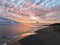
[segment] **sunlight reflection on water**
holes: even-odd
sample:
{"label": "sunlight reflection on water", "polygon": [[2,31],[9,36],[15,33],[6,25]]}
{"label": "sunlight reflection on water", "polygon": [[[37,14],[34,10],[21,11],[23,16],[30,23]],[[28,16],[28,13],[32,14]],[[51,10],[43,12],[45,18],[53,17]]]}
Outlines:
{"label": "sunlight reflection on water", "polygon": [[45,27],[46,26],[35,26],[33,23],[32,27],[30,24],[30,26],[26,25],[15,24],[17,25],[0,25],[0,37],[2,37],[7,36],[4,38],[8,37],[18,35],[30,32],[33,32],[37,30]]}

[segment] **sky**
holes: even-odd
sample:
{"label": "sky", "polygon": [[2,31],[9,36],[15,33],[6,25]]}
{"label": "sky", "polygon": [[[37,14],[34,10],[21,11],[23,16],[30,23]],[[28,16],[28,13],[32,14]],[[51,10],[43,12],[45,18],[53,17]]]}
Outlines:
{"label": "sky", "polygon": [[18,1],[17,2],[16,4],[19,5],[21,3],[25,1],[26,2],[27,1],[28,2],[32,2],[33,4],[37,4],[42,6],[45,7],[51,8],[56,6],[60,6],[60,0],[19,0],[21,1],[14,0],[10,0],[10,2]]}
{"label": "sky", "polygon": [[[14,20],[17,21],[18,20],[19,23],[22,20],[19,18],[19,19],[17,19],[18,17],[22,16],[22,17],[25,17],[24,21],[26,21],[27,19],[29,19],[33,21],[33,20],[36,20],[37,21],[38,20],[38,21],[43,23],[43,22],[50,22],[50,23],[53,22],[53,23],[59,22],[60,23],[60,0],[0,0],[0,18],[1,16],[3,17],[6,17],[7,18],[6,16],[2,16],[2,15],[8,15],[8,14],[11,14],[11,16],[10,16],[11,18],[10,19],[13,20],[13,18],[12,15],[16,15],[14,16],[17,20]],[[17,15],[20,15],[16,18]],[[4,14],[1,13],[4,12]],[[40,19],[41,21],[39,21]],[[26,20],[25,19],[26,19]],[[29,20],[28,21],[29,21]]]}

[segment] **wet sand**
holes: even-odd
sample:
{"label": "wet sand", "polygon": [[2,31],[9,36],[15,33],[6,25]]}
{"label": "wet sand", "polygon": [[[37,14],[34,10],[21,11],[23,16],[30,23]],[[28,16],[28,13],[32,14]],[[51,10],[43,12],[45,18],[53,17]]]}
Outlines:
{"label": "wet sand", "polygon": [[41,29],[35,32],[38,33],[36,35],[32,35],[25,38],[21,40],[20,41],[21,44],[24,45],[60,45],[60,34],[58,32],[54,32],[54,29],[52,27],[48,27],[48,28]]}

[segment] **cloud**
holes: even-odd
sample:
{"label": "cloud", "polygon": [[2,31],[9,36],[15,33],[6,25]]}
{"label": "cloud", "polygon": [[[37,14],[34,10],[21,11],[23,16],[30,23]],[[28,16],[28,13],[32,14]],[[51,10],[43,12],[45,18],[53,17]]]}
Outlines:
{"label": "cloud", "polygon": [[[8,14],[8,13],[12,15],[10,16],[16,15],[14,17],[16,17],[17,17],[18,14],[18,17],[19,17],[21,16],[21,19],[19,18],[19,20],[18,19],[18,18],[17,18],[14,20],[16,21],[16,19],[19,21],[19,22],[21,21],[22,17],[25,17],[24,21],[26,19],[27,21],[27,17],[29,20],[29,16],[31,13],[36,15],[33,16],[38,16],[36,17],[40,18],[41,22],[42,22],[46,21],[44,22],[50,21],[55,22],[59,22],[60,16],[59,17],[60,13],[60,6],[59,8],[60,4],[60,0],[12,0],[8,1],[10,0],[5,1],[7,0],[3,1],[2,2],[1,4],[0,2],[0,9],[3,11],[0,11],[0,14],[2,12],[6,13],[7,16]],[[3,5],[3,3],[4,1],[5,3]],[[3,6],[1,6],[2,4]],[[13,16],[12,19],[13,20]],[[6,6],[4,6],[4,5],[5,5]],[[2,8],[3,7],[5,8]],[[3,15],[3,14],[2,13],[2,15]],[[11,20],[11,17],[10,18]]]}
{"label": "cloud", "polygon": [[49,21],[56,22],[60,23],[60,8],[59,10],[60,7],[59,7],[55,9],[55,11],[48,13],[45,15],[45,19],[43,20]]}

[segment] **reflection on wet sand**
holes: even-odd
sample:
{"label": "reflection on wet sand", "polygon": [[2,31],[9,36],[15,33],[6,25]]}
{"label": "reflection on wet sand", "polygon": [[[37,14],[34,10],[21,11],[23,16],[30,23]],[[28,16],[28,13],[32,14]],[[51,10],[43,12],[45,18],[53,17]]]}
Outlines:
{"label": "reflection on wet sand", "polygon": [[42,29],[37,30],[39,31],[34,31],[38,34],[27,36],[29,37],[24,38],[19,41],[21,44],[22,45],[60,45],[60,23],[55,23],[50,25],[48,25],[50,26]]}

